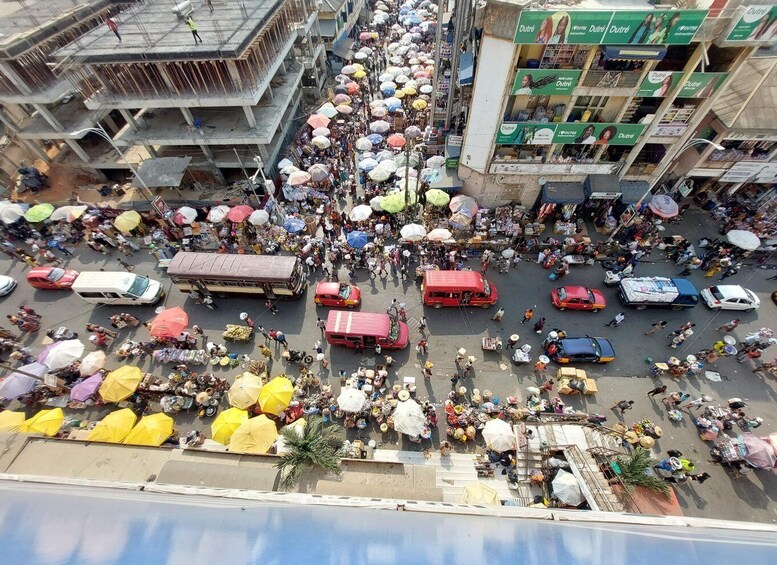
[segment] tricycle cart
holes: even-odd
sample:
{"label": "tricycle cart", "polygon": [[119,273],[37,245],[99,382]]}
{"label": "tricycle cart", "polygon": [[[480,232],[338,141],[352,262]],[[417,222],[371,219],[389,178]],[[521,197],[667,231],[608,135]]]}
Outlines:
{"label": "tricycle cart", "polygon": [[482,350],[488,351],[492,351],[501,350],[503,347],[502,341],[500,337],[483,337],[482,339],[481,346]]}

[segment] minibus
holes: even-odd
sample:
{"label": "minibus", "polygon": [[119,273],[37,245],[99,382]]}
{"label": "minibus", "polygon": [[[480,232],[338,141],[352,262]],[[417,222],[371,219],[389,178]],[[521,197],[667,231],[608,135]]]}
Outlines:
{"label": "minibus", "polygon": [[422,285],[423,304],[437,308],[459,306],[468,306],[484,308],[488,308],[497,302],[498,297],[497,288],[478,272],[461,270],[429,270],[424,273],[424,279]]}
{"label": "minibus", "polygon": [[338,310],[334,310],[329,312],[325,328],[325,336],[328,343],[332,345],[339,345],[355,349],[370,348],[380,345],[382,349],[403,349],[407,347],[409,340],[409,330],[406,324],[394,317],[381,313],[368,313]]}

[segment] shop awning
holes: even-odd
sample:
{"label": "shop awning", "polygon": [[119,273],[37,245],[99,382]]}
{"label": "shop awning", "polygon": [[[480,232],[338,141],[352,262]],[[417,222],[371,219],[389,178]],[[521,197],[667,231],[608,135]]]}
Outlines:
{"label": "shop awning", "polygon": [[621,192],[617,175],[599,174],[588,175],[584,183],[585,193],[588,198],[604,200],[613,200],[618,198],[621,194]]}
{"label": "shop awning", "polygon": [[442,168],[437,170],[440,176],[429,184],[429,189],[440,189],[449,192],[458,191],[463,187],[463,183],[459,178],[457,172],[457,168]]}
{"label": "shop awning", "polygon": [[647,45],[643,46],[637,45],[629,45],[625,46],[604,46],[604,56],[605,60],[652,60],[661,61],[665,56],[667,51],[666,47],[655,45]]}
{"label": "shop awning", "polygon": [[[170,157],[154,158],[143,161],[138,169],[138,175],[148,188],[167,187],[176,187],[180,186],[183,176],[192,158],[188,157]],[[134,187],[138,188],[143,186],[143,184],[136,175],[132,183]]]}
{"label": "shop awning", "polygon": [[473,53],[465,52],[460,55],[458,82],[458,86],[469,85],[473,85],[474,57]]}
{"label": "shop awning", "polygon": [[620,189],[622,194],[621,198],[622,204],[636,204],[650,191],[650,185],[644,181],[628,181],[622,180],[620,183]]}
{"label": "shop awning", "polygon": [[334,44],[332,51],[335,55],[343,59],[353,59],[354,53],[352,49],[353,43],[348,37],[344,37],[342,41]]}
{"label": "shop awning", "polygon": [[585,200],[585,194],[583,184],[579,182],[559,182],[549,181],[542,187],[541,196],[542,203],[565,204],[582,204]]}

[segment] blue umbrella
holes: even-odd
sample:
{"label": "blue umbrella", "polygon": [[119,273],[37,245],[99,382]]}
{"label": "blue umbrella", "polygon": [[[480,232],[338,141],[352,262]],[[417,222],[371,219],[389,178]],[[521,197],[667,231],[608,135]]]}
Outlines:
{"label": "blue umbrella", "polygon": [[383,141],[383,137],[379,134],[374,133],[369,135],[368,134],[367,138],[373,145],[377,145],[381,143]]}
{"label": "blue umbrella", "polygon": [[408,18],[410,23],[416,25],[421,23],[422,22],[421,18],[416,15],[413,15]]}
{"label": "blue umbrella", "polygon": [[353,231],[347,235],[347,241],[348,245],[355,249],[359,249],[365,246],[369,241],[369,236],[365,232],[359,231]]}
{"label": "blue umbrella", "polygon": [[402,106],[401,102],[397,103],[398,102],[393,102],[387,105],[387,106],[390,112],[394,112],[401,108]]}
{"label": "blue umbrella", "polygon": [[386,86],[386,87],[382,89],[382,93],[386,96],[392,96],[396,93],[396,89],[395,88],[390,86]]}
{"label": "blue umbrella", "polygon": [[286,220],[283,224],[283,229],[290,233],[297,233],[301,231],[305,228],[305,221],[293,217]]}
{"label": "blue umbrella", "polygon": [[402,7],[399,12],[400,15],[405,15],[409,13],[410,9],[407,7]]}

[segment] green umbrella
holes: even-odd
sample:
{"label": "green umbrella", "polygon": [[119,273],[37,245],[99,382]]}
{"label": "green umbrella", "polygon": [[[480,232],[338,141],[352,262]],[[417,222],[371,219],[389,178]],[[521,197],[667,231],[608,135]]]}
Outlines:
{"label": "green umbrella", "polygon": [[405,206],[404,193],[397,192],[393,192],[381,198],[380,205],[383,210],[390,213],[396,213],[402,211]]}
{"label": "green umbrella", "polygon": [[450,196],[445,192],[439,189],[431,189],[426,192],[426,202],[434,206],[440,207],[444,206],[448,204],[450,200]]}
{"label": "green umbrella", "polygon": [[43,204],[38,204],[32,207],[26,212],[24,216],[27,221],[33,223],[40,222],[50,217],[54,211],[54,206],[49,203],[41,203]]}

